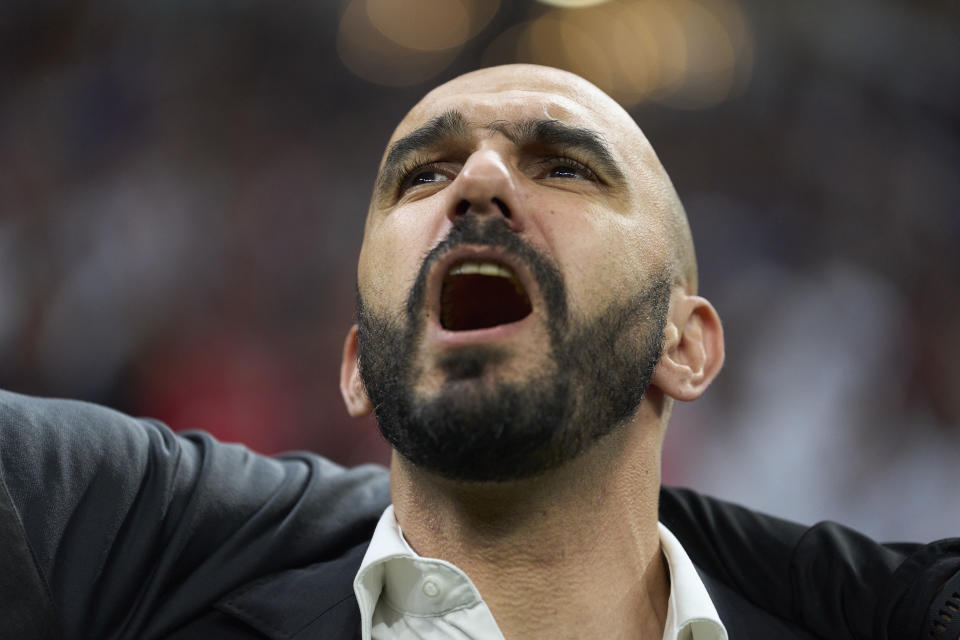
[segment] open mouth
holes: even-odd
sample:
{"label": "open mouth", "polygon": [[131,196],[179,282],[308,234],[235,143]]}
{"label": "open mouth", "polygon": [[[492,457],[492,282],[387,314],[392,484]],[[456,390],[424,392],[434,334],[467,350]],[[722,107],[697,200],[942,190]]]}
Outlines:
{"label": "open mouth", "polygon": [[532,308],[529,296],[512,270],[503,264],[489,261],[463,261],[455,264],[445,275],[442,283],[440,323],[447,331],[462,331],[482,329],[516,322],[530,315]]}

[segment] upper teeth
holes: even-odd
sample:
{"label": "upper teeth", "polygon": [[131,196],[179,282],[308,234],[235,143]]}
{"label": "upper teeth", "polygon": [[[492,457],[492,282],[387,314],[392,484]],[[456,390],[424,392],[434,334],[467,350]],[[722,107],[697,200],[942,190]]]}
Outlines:
{"label": "upper teeth", "polygon": [[490,276],[496,276],[511,279],[515,278],[512,271],[506,267],[502,265],[490,262],[464,262],[457,265],[450,271],[450,275],[459,275],[480,274]]}

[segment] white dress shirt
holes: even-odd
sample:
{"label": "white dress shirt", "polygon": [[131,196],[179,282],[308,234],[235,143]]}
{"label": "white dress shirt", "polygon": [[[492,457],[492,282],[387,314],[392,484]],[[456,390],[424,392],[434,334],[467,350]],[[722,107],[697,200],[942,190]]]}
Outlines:
{"label": "white dress shirt", "polygon": [[[467,575],[451,563],[441,560],[421,557],[405,542],[391,504],[382,514],[354,582],[354,589],[360,608],[363,640],[505,640],[488,607]],[[661,546],[670,574],[670,591],[663,640],[727,640],[727,633],[693,564],[674,535],[661,523],[659,529]]]}

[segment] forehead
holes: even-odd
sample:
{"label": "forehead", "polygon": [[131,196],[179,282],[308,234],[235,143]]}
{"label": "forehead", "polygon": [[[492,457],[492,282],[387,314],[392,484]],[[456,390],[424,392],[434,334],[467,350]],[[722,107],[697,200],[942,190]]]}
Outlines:
{"label": "forehead", "polygon": [[633,121],[614,101],[592,86],[565,86],[537,79],[527,82],[471,81],[472,74],[457,79],[432,91],[411,110],[394,132],[391,143],[409,133],[439,115],[453,111],[461,113],[472,128],[485,128],[494,123],[508,125],[512,123],[552,120],[595,131],[616,146],[625,141],[646,143]]}
{"label": "forehead", "polygon": [[416,106],[403,121],[397,131],[401,135],[421,125],[435,116],[444,112],[455,111],[462,113],[471,125],[483,126],[490,123],[502,121],[513,122],[540,120],[556,120],[579,125],[599,125],[598,118],[567,97],[536,91],[518,90],[498,92],[475,92],[429,97]]}

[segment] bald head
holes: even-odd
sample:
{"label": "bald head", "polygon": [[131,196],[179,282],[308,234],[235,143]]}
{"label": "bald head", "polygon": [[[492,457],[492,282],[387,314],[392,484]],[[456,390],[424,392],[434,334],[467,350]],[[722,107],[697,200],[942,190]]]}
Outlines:
{"label": "bald head", "polygon": [[646,137],[631,116],[614,100],[590,82],[572,73],[554,68],[527,64],[513,64],[482,69],[461,75],[434,89],[415,105],[395,129],[381,163],[380,180],[386,178],[396,156],[439,129],[467,128],[469,124],[462,117],[460,105],[469,99],[483,99],[488,108],[484,126],[510,133],[522,133],[510,128],[506,117],[500,113],[523,111],[524,103],[530,103],[525,115],[529,123],[555,122],[562,125],[575,117],[582,126],[575,127],[582,133],[591,133],[601,145],[599,159],[604,160],[604,152],[609,155],[631,190],[639,195],[637,201],[647,214],[656,216],[661,224],[670,257],[670,267],[676,283],[690,293],[697,293],[697,268],[692,238],[685,212],[670,179]]}

